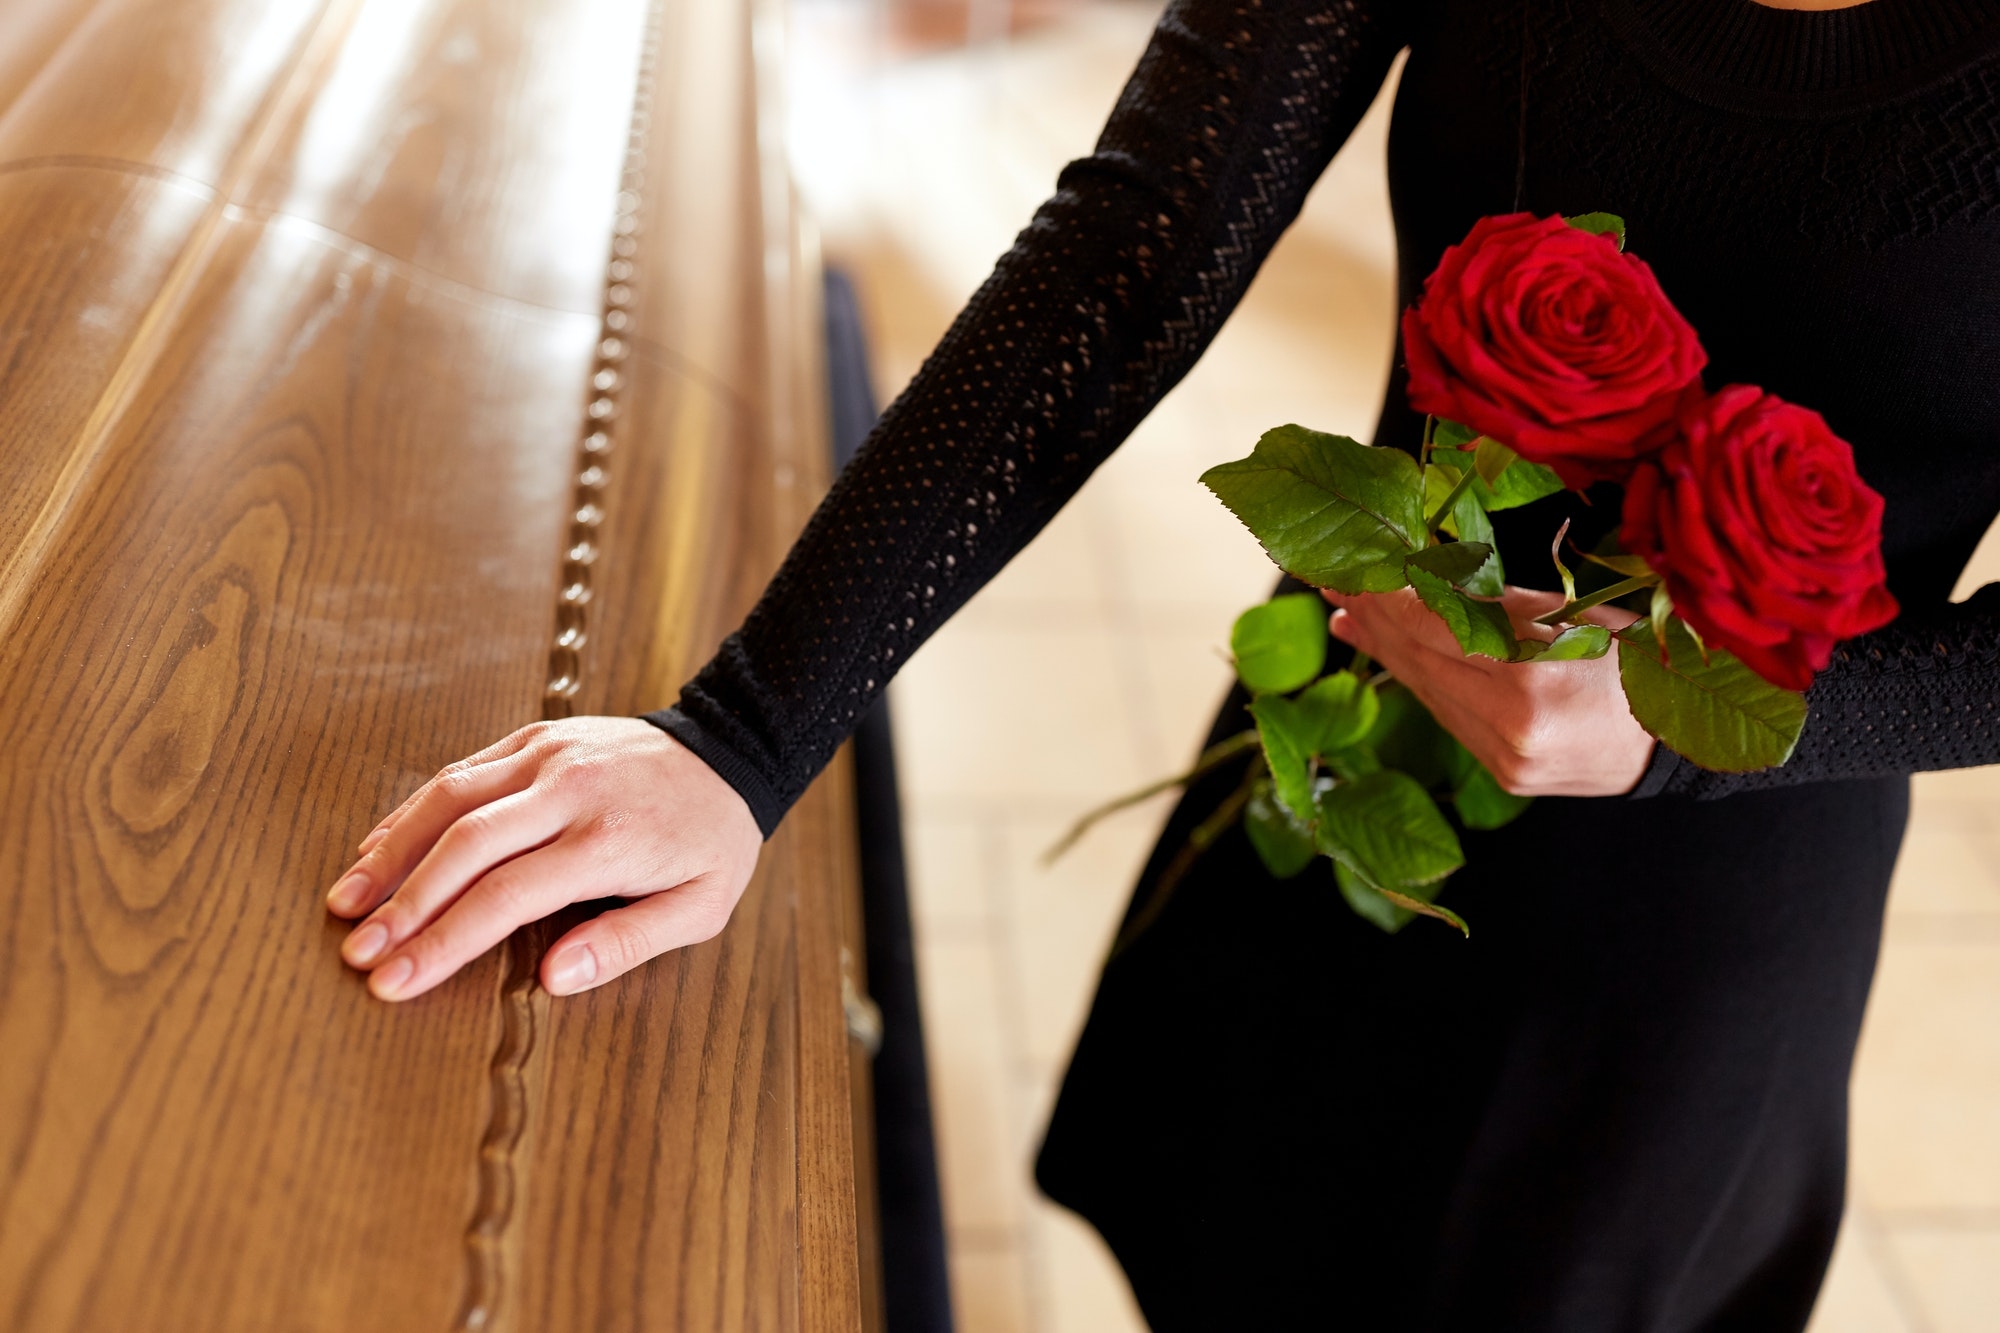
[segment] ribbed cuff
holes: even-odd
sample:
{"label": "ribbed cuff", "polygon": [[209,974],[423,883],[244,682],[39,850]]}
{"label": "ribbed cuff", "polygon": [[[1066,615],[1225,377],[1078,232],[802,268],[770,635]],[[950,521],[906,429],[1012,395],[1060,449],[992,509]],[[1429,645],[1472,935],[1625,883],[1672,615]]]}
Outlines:
{"label": "ribbed cuff", "polygon": [[1656,740],[1647,769],[1637,784],[1628,794],[1628,799],[1651,798],[1664,792],[1685,761],[1682,757]]}
{"label": "ribbed cuff", "polygon": [[706,763],[745,800],[763,836],[767,839],[773,834],[788,808],[761,775],[748,761],[677,708],[673,707],[642,715],[642,719],[673,737]]}

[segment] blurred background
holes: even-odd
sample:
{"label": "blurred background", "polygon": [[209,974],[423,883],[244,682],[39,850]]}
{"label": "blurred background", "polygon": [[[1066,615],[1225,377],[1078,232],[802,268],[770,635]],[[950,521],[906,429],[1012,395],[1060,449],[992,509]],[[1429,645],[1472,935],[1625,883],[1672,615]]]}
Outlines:
{"label": "blurred background", "polygon": [[[1052,870],[1039,855],[1086,807],[1186,765],[1230,676],[1223,651],[1234,615],[1269,589],[1272,570],[1252,540],[1194,480],[1207,465],[1246,452],[1262,429],[1288,420],[1368,439],[1392,352],[1394,259],[1382,162],[1391,82],[1205,359],[1031,548],[911,661],[891,689],[955,1315],[965,1333],[1119,1333],[1144,1327],[1117,1267],[1089,1227],[1036,1195],[1030,1161],[1118,916],[1168,805],[1165,797],[1110,820]],[[1155,0],[792,0],[790,111],[794,166],[828,254],[855,281],[880,401],[895,396],[1071,159],[1086,153],[1162,6]],[[1920,776],[1915,819],[1892,893],[1889,927],[1855,1081],[1850,1213],[1812,1333],[1968,1333],[2000,1330],[2000,770]],[[2000,548],[1990,536],[1959,592],[2000,577]]]}

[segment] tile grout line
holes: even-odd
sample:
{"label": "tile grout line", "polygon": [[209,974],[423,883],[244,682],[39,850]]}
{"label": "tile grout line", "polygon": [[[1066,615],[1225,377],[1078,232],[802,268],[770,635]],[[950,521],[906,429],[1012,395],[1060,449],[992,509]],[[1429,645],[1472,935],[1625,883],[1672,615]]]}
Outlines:
{"label": "tile grout line", "polygon": [[[1026,1046],[1024,1023],[1026,996],[1020,954],[1020,934],[1012,905],[1017,898],[1008,870],[1007,842],[1018,830],[1019,819],[1004,800],[992,802],[996,819],[982,827],[981,850],[989,913],[994,932],[995,972],[1003,1060],[1001,1092],[1010,1158],[1021,1139],[1020,1131],[1028,1110],[1022,1103],[1016,1071]],[[1015,1157],[1007,1174],[1018,1208],[1015,1232],[1024,1288],[1022,1295],[1033,1328],[1049,1327],[1050,1285],[1032,1221],[1035,1201],[1026,1162]]]}
{"label": "tile grout line", "polygon": [[1850,1218],[1856,1227],[1857,1237],[1880,1273],[1893,1303],[1911,1333],[1938,1333],[1926,1312],[1921,1297],[1921,1285],[1910,1276],[1890,1243],[1886,1228],[1867,1205],[1857,1199],[1850,1207]]}

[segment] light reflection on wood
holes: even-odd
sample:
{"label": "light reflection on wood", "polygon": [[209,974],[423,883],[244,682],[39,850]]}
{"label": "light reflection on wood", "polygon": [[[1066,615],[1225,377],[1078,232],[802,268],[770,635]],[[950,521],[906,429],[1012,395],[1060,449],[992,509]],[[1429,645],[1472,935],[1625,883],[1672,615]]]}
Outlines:
{"label": "light reflection on wood", "polygon": [[[0,15],[0,717],[0,1197],[0,1326],[27,1329],[353,1329],[853,1328],[860,1324],[850,1058],[838,994],[853,863],[841,769],[801,804],[724,936],[561,1005],[508,978],[500,950],[419,1003],[379,1006],[340,965],[320,895],[374,819],[432,771],[538,715],[574,562],[576,505],[593,505],[588,627],[574,649],[578,712],[658,707],[741,615],[825,480],[816,341],[816,267],[759,121],[750,0],[663,6],[628,329],[607,362],[602,304],[646,6],[643,0],[329,0],[25,0]],[[592,400],[617,399],[598,457],[579,453]]]}

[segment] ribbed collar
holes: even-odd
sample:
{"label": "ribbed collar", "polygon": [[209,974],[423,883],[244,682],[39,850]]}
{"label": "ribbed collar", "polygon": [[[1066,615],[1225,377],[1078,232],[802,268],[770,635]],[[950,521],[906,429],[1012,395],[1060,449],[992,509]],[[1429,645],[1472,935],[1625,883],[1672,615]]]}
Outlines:
{"label": "ribbed collar", "polygon": [[1674,87],[1703,101],[1735,109],[1789,117],[1814,117],[1892,100],[1959,71],[2000,50],[2000,0],[1877,0],[1830,12],[1781,10],[1747,0],[1603,0],[1607,19],[1632,50]]}

